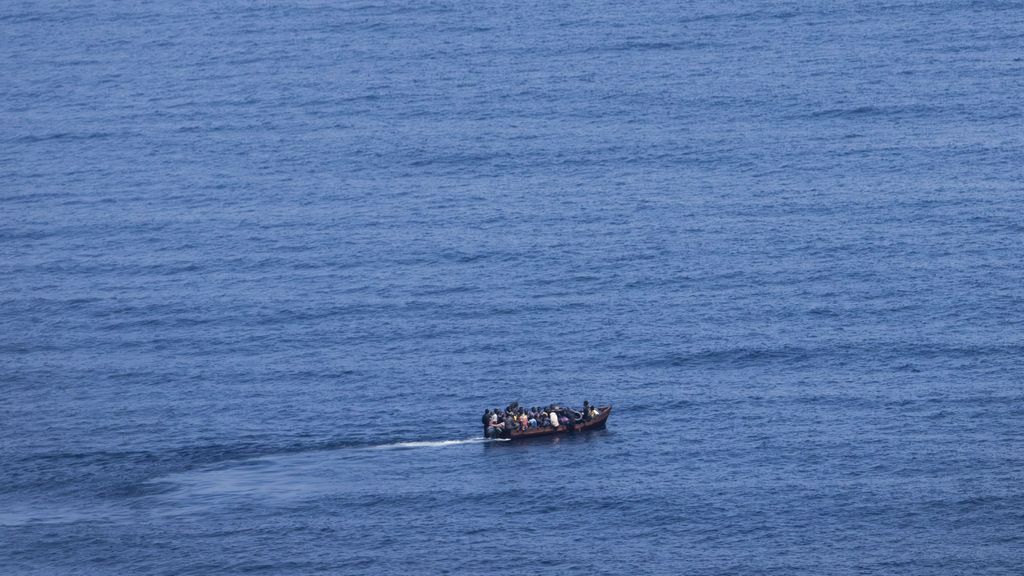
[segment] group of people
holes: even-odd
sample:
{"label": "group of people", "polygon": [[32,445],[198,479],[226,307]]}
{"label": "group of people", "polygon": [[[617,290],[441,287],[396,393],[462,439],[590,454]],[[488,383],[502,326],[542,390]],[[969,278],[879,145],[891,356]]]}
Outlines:
{"label": "group of people", "polygon": [[555,404],[544,407],[535,407],[527,408],[519,406],[518,402],[514,402],[502,410],[496,408],[492,410],[488,409],[483,413],[482,422],[485,436],[491,438],[507,436],[511,431],[523,431],[531,429],[548,427],[555,428],[566,425],[572,425],[589,421],[599,414],[597,407],[584,400],[582,412]]}

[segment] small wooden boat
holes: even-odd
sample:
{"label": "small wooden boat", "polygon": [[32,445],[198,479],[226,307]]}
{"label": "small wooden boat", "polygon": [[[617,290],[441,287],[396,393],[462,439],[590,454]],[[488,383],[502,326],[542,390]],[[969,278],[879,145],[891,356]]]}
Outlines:
{"label": "small wooden boat", "polygon": [[524,430],[515,430],[507,431],[500,437],[514,440],[519,439],[531,438],[550,435],[580,432],[590,430],[595,430],[604,429],[613,406],[609,405],[608,406],[598,407],[598,414],[588,421],[580,421],[576,423],[568,425],[561,425],[556,428],[549,426],[545,427],[531,428]]}

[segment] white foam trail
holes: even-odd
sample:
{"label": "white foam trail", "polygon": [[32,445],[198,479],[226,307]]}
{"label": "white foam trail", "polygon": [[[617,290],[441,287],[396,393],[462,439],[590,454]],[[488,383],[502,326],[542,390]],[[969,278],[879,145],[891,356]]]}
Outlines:
{"label": "white foam trail", "polygon": [[459,440],[422,441],[400,442],[369,447],[369,449],[391,449],[414,448],[432,448],[449,446],[490,442],[499,441],[508,441],[508,439],[491,439],[476,437]]}
{"label": "white foam trail", "polygon": [[[233,461],[166,475],[151,481],[165,486],[153,499],[164,504],[163,513],[174,515],[205,514],[211,507],[232,505],[242,499],[261,501],[289,501],[328,495],[348,494],[360,497],[386,491],[418,490],[414,479],[404,472],[403,461],[415,468],[421,459],[434,460],[433,455],[409,452],[407,456],[374,454],[380,451],[474,445],[502,440],[473,437],[464,439],[398,442],[365,447],[310,451],[283,455],[272,455],[241,461]],[[25,521],[17,517],[6,517],[0,511],[0,525]],[[383,471],[381,459],[389,460],[394,465]],[[364,482],[368,478],[374,478],[374,482]],[[167,490],[166,485],[173,486],[174,490]]]}

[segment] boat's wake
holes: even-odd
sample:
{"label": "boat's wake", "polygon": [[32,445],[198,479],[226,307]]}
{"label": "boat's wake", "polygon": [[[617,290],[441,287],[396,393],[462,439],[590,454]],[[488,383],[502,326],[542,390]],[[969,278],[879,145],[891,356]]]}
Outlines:
{"label": "boat's wake", "polygon": [[[231,505],[235,502],[254,499],[268,502],[342,494],[357,498],[365,493],[376,494],[381,486],[388,485],[390,490],[418,476],[408,471],[435,464],[439,457],[426,450],[484,444],[509,440],[473,437],[464,439],[398,441],[382,444],[343,447],[264,456],[215,464],[153,478],[149,483],[161,487],[155,498],[166,501],[168,513],[176,514],[196,512],[201,513],[210,505]],[[403,455],[397,451],[410,450]]]}
{"label": "boat's wake", "polygon": [[491,439],[478,437],[466,438],[468,439],[454,440],[422,441],[416,441],[400,442],[371,446],[365,449],[385,450],[390,449],[434,448],[470,444],[474,444],[510,441],[507,439]]}

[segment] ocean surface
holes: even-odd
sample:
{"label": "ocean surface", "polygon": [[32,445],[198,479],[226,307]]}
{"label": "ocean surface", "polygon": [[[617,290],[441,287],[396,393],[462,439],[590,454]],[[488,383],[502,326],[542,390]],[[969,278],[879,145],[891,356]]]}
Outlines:
{"label": "ocean surface", "polygon": [[[1018,575],[1024,570],[1024,8],[1019,2],[429,2],[12,2],[0,3],[0,571],[7,575],[409,574]],[[479,438],[484,408],[582,401],[615,405],[606,431],[520,443]]]}

